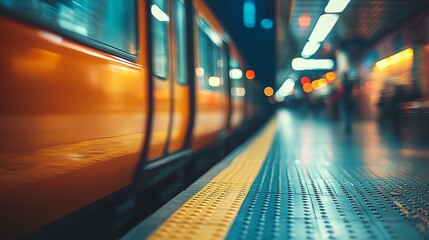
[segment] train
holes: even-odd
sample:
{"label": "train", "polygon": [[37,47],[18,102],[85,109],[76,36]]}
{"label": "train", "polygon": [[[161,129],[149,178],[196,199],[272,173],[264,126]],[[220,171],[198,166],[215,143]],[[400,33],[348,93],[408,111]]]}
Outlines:
{"label": "train", "polygon": [[264,124],[273,111],[263,93],[262,86],[252,77],[246,78],[245,72],[250,70],[236,45],[221,22],[203,0],[129,0],[125,1],[51,0],[16,1],[0,0],[0,71],[0,239],[26,238],[57,238],[62,232],[85,233],[94,221],[103,222],[106,235],[126,225],[128,215],[149,201],[158,201],[155,195],[174,192],[175,184],[181,177],[187,179],[202,172],[228,153]]}

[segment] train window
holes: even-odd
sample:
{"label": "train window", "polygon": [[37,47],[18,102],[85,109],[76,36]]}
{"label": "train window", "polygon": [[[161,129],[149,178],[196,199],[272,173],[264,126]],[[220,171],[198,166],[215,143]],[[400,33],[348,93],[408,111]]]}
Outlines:
{"label": "train window", "polygon": [[186,73],[187,65],[187,58],[186,51],[187,53],[186,42],[186,12],[185,6],[183,0],[176,0],[175,9],[175,27],[176,35],[177,53],[176,57],[177,63],[176,74],[177,78],[176,79],[179,84],[186,84],[187,80],[186,77],[187,77]]}
{"label": "train window", "polygon": [[81,41],[95,47],[114,52],[121,56],[125,54],[137,55],[136,7],[136,1],[121,1],[120,4],[115,0],[94,1],[90,0],[40,0],[24,1],[0,0],[0,7],[7,11],[59,32],[64,35]]}
{"label": "train window", "polygon": [[153,51],[152,56],[153,74],[161,78],[166,79],[168,76],[168,25],[167,25],[170,19],[167,13],[167,7],[166,0],[153,0],[151,4],[152,28],[152,47]]}
{"label": "train window", "polygon": [[201,19],[200,18],[198,22],[199,28],[199,36],[198,40],[199,44],[199,66],[197,74],[199,81],[201,87],[210,90],[219,90],[219,88],[222,84],[222,78],[220,70],[220,66],[222,65],[222,59],[220,59],[220,48],[222,41],[215,31],[213,31],[206,22]]}

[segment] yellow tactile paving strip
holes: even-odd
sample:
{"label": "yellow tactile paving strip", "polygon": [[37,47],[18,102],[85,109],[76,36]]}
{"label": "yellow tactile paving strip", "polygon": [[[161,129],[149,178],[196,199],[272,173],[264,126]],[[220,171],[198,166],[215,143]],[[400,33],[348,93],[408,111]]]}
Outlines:
{"label": "yellow tactile paving strip", "polygon": [[275,131],[275,120],[272,120],[260,136],[253,141],[245,150],[236,157],[230,165],[215,177],[204,187],[180,208],[151,235],[149,239],[221,239],[225,238],[254,180],[258,174],[271,146]]}

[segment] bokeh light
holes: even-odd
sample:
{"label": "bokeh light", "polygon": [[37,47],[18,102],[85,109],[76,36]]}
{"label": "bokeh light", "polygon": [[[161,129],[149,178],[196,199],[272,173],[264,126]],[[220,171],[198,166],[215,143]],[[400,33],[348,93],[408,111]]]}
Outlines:
{"label": "bokeh light", "polygon": [[204,68],[200,67],[197,67],[195,70],[195,72],[197,76],[197,77],[201,77],[204,76]]}
{"label": "bokeh light", "polygon": [[301,84],[303,85],[307,83],[310,83],[310,78],[308,77],[302,77],[301,80]]}
{"label": "bokeh light", "polygon": [[316,81],[311,82],[311,87],[316,90],[318,89],[319,85],[319,84],[318,80],[314,80]]}
{"label": "bokeh light", "polygon": [[270,95],[271,97],[274,93],[274,91],[272,87],[266,87],[264,90],[264,94],[269,97]]}
{"label": "bokeh light", "polygon": [[307,15],[303,15],[299,17],[298,22],[299,26],[305,28],[309,27],[309,26],[311,23],[311,17]]}
{"label": "bokeh light", "polygon": [[250,80],[254,79],[255,77],[255,72],[252,70],[247,70],[246,73],[246,78]]}
{"label": "bokeh light", "polygon": [[327,72],[325,76],[327,81],[330,82],[334,81],[336,77],[336,74],[333,72]]}
{"label": "bokeh light", "polygon": [[305,83],[303,86],[303,91],[307,93],[311,92],[312,91],[312,87],[310,83]]}

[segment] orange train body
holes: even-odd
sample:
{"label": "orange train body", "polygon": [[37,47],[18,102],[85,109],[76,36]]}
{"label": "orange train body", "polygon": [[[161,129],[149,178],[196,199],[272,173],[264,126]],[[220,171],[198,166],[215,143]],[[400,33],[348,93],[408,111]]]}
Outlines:
{"label": "orange train body", "polygon": [[134,172],[140,158],[145,134],[145,123],[147,119],[147,68],[142,57],[135,64],[63,38],[58,35],[11,20],[5,17],[0,18],[0,31],[7,34],[3,34],[0,45],[2,56],[0,61],[2,76],[0,94],[0,149],[1,155],[0,200],[2,235],[13,236],[18,232],[27,232],[74,211],[92,202],[131,184]]}
{"label": "orange train body", "polygon": [[[186,84],[179,84],[176,76],[179,66],[175,58],[183,49],[179,47],[178,30],[173,27],[180,20],[171,20],[167,25],[168,49],[168,76],[162,79],[154,74],[151,52],[153,48],[150,40],[154,26],[148,27],[154,19],[150,14],[150,4],[146,1],[137,1],[136,19],[137,45],[134,59],[127,59],[108,51],[100,50],[58,32],[30,22],[24,18],[16,17],[10,9],[3,9],[0,15],[0,53],[1,86],[0,91],[0,238],[4,239],[22,236],[64,217],[135,183],[136,175],[145,164],[156,162],[175,153],[185,150],[195,153],[209,147],[218,140],[219,134],[227,132],[233,137],[245,121],[245,109],[256,109],[248,104],[243,96],[232,96],[228,75],[229,65],[225,56],[213,77],[220,78],[223,85],[206,90],[197,76],[192,75],[203,60],[198,45],[202,32],[199,20],[221,40],[216,44],[220,54],[237,59],[243,69],[245,65],[233,43],[228,39],[220,23],[201,0],[192,1],[168,0],[166,9],[173,19],[175,3],[193,4],[194,13],[189,36],[194,37],[185,41],[195,41],[195,49],[187,51],[186,58],[195,57],[194,61],[188,61]],[[247,88],[242,78],[239,87]]]}

